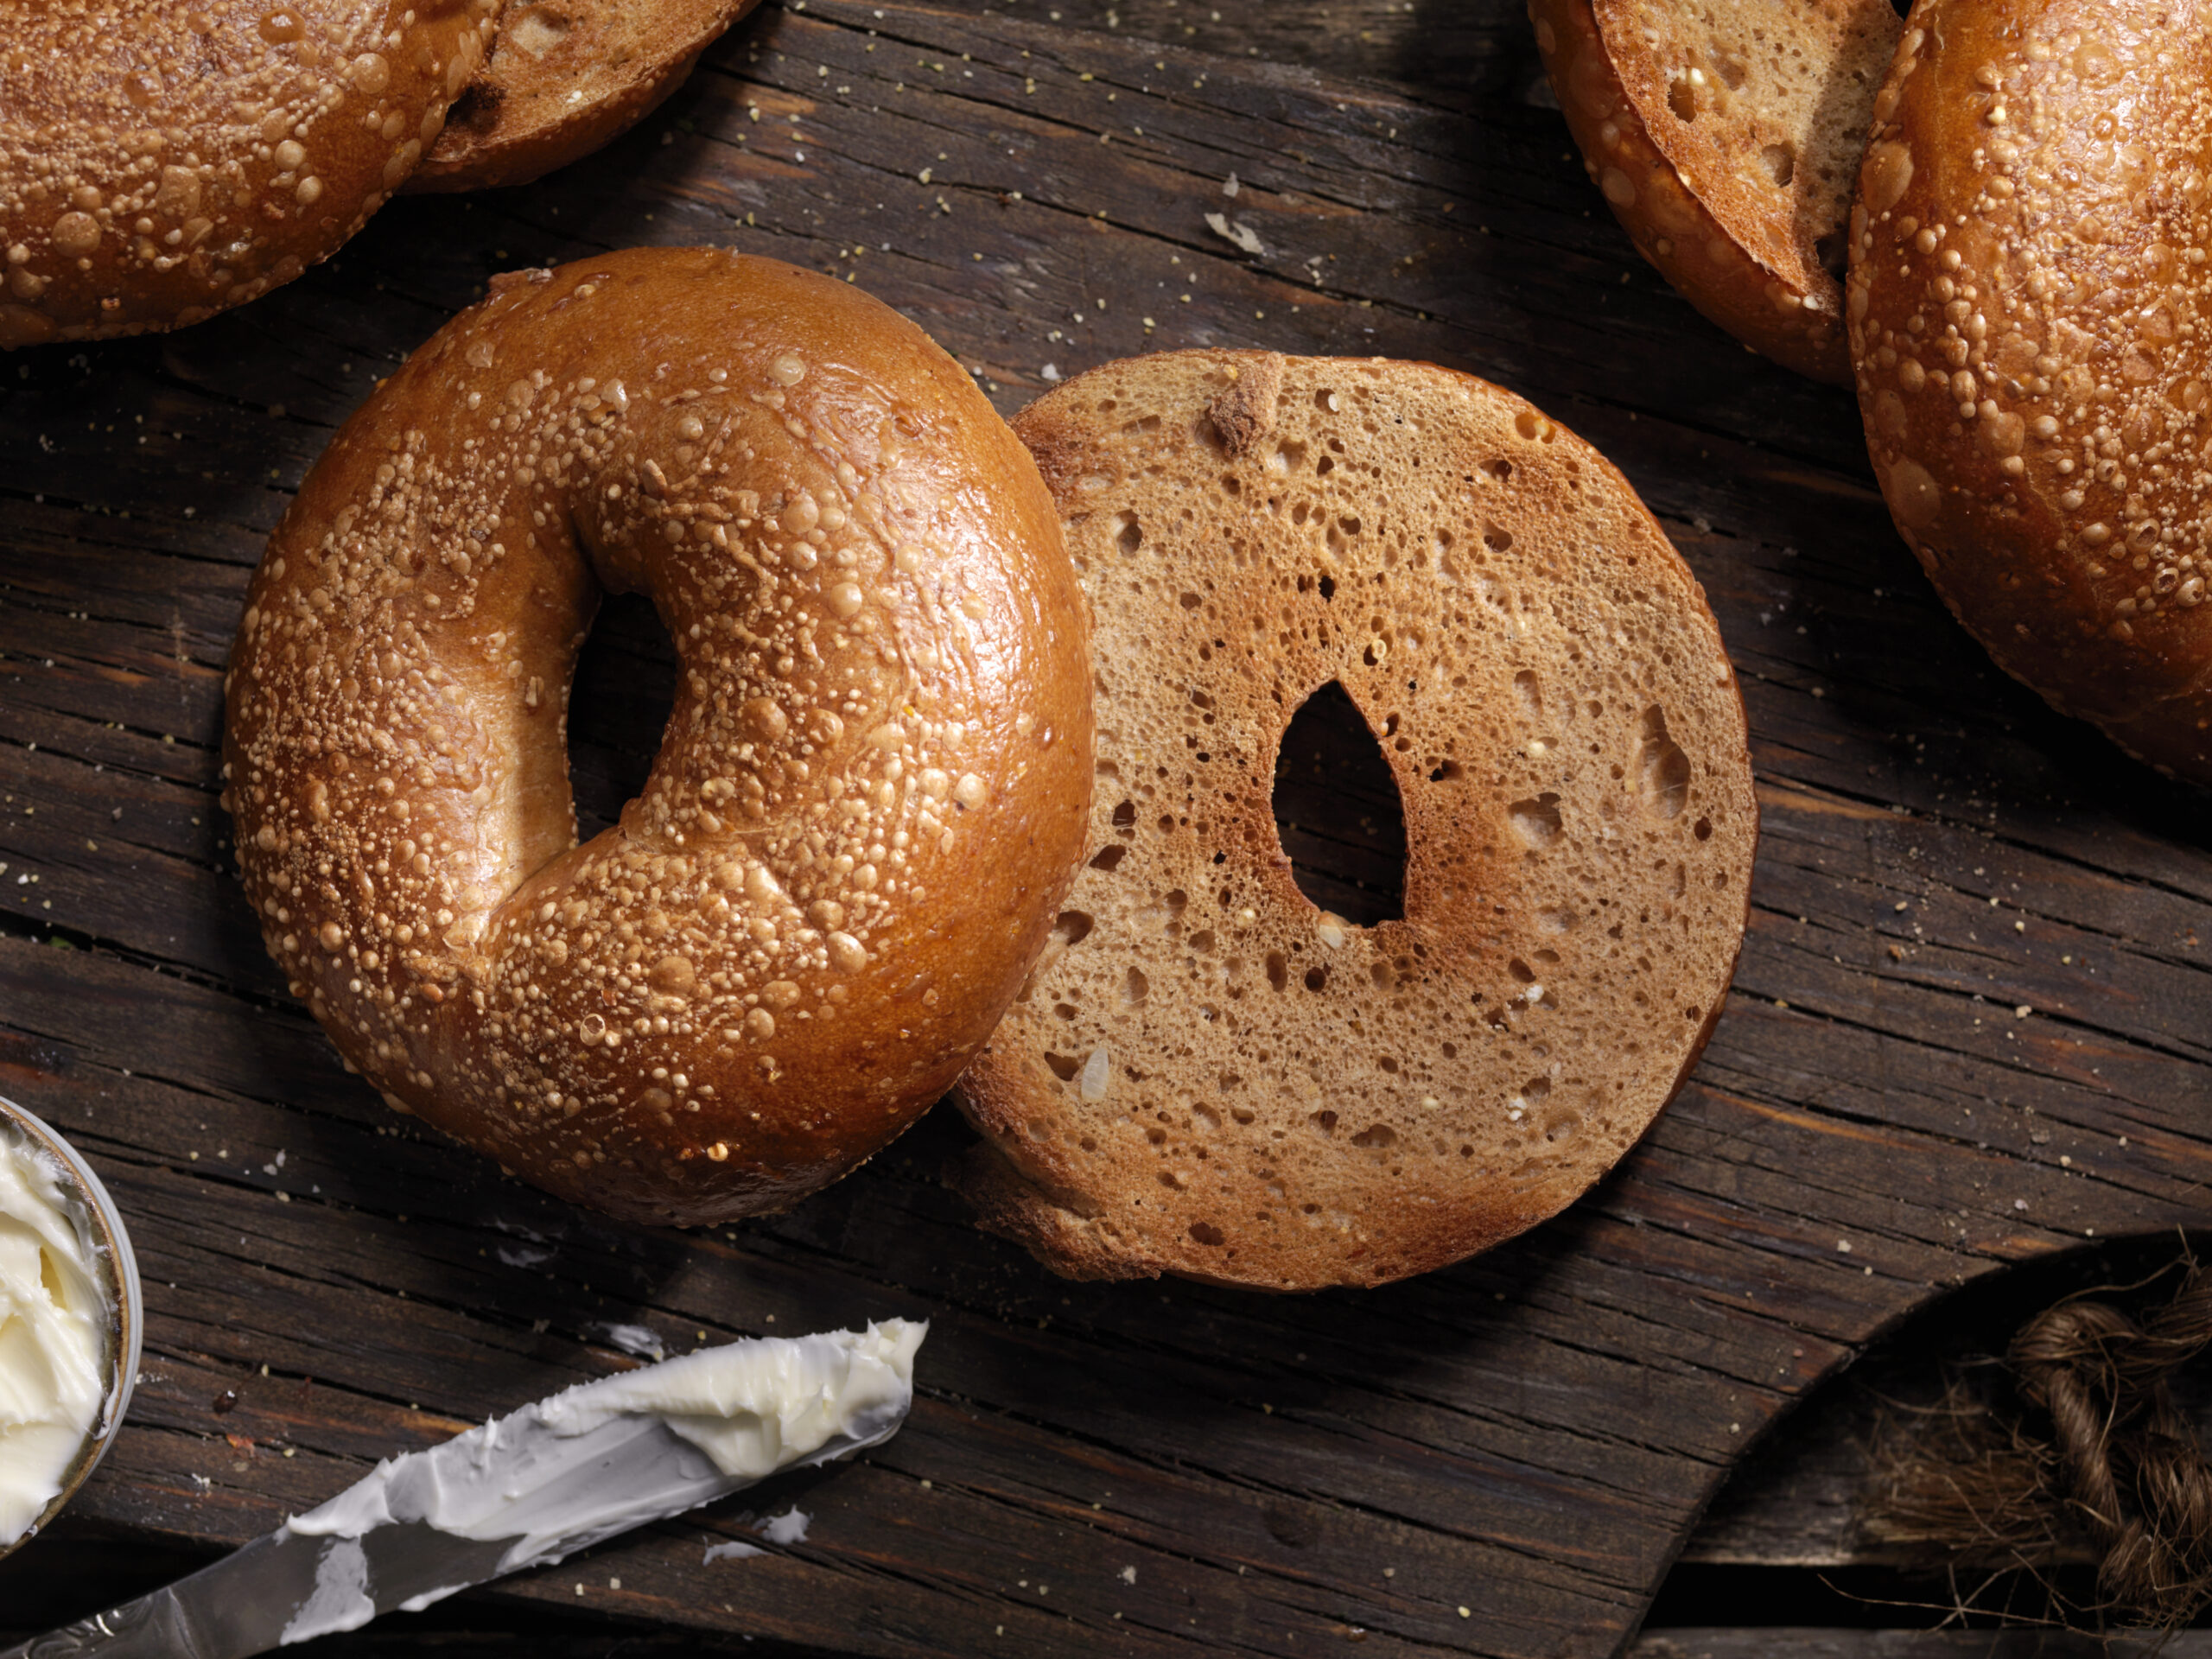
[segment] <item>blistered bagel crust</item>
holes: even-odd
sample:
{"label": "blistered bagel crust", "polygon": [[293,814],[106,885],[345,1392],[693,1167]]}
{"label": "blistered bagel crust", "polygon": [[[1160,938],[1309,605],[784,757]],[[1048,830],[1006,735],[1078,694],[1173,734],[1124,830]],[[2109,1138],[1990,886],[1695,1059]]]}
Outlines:
{"label": "blistered bagel crust", "polygon": [[344,244],[409,175],[442,130],[448,107],[476,72],[497,21],[499,0],[86,0],[49,4],[4,0],[0,16],[0,348],[130,334],[190,324],[291,280]]}
{"label": "blistered bagel crust", "polygon": [[2205,330],[2212,321],[2212,103],[2205,94],[2207,10],[2195,0],[2066,0],[2031,6],[1922,0],[1880,95],[1854,213],[1847,308],[1861,409],[1876,474],[1896,523],[1948,604],[2004,667],[2063,711],[2094,721],[2131,752],[2175,774],[2212,779],[2212,410]]}
{"label": "blistered bagel crust", "polygon": [[[1081,844],[1091,753],[1085,613],[1046,493],[1027,455],[962,370],[897,313],[842,283],[782,264],[707,250],[639,250],[513,277],[438,334],[365,403],[308,478],[255,576],[228,677],[227,790],[246,887],[273,954],[346,1058],[391,1099],[553,1192],[636,1221],[698,1224],[785,1205],[852,1168],[938,1097],[989,1031],[1039,950]],[[563,727],[575,658],[601,588],[652,595],[679,658],[676,699],[651,776],[617,826],[576,847]]]}

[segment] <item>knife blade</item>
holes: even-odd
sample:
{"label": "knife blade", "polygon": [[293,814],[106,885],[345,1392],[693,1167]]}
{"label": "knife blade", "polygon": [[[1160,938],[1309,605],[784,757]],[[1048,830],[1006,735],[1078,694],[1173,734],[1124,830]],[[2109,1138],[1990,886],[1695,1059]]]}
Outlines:
{"label": "knife blade", "polygon": [[898,1430],[912,1402],[912,1363],[927,1325],[889,1319],[864,1332],[736,1342],[571,1389],[423,1451],[390,1459],[335,1498],[175,1584],[3,1652],[0,1658],[236,1659],[359,1625],[391,1611],[418,1611],[458,1591],[524,1567],[551,1564],[626,1530],[711,1503],[781,1470],[828,1462],[881,1443]]}

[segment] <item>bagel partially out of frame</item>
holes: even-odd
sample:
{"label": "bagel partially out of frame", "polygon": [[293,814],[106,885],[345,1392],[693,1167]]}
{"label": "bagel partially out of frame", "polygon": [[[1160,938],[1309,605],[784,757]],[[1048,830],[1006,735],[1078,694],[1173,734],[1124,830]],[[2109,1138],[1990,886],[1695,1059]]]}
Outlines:
{"label": "bagel partially out of frame", "polygon": [[410,190],[453,192],[530,182],[603,146],[648,114],[684,83],[704,49],[759,3],[759,0],[511,0],[489,54],[455,105],[446,127],[409,184]]}
{"label": "bagel partially out of frame", "polygon": [[1896,523],[1947,601],[2002,666],[2063,711],[2093,721],[2130,752],[2174,774],[2212,784],[2212,408],[2211,322],[2212,158],[2212,9],[2199,0],[2050,0],[2033,5],[1922,0],[1878,99],[1854,219],[1849,305],[1859,395],[1875,471]]}
{"label": "bagel partially out of frame", "polygon": [[[1593,449],[1517,397],[1471,377],[1421,364],[1191,351],[1111,363],[1049,393],[1014,422],[1039,460],[1093,606],[1097,753],[1088,854],[1041,963],[960,1087],[982,1140],[961,1178],[982,1220],[1066,1275],[1110,1279],[1167,1273],[1273,1290],[1383,1282],[1454,1262],[1551,1216],[1590,1185],[1642,1133],[1692,1066],[1724,1001],[1745,917],[1757,819],[1738,687],[1698,584],[1622,476]],[[1402,797],[1408,847],[1402,917],[1364,928],[1317,908],[1296,886],[1273,819],[1272,785],[1284,731],[1304,701],[1335,681],[1364,715]]]}
{"label": "bagel partially out of frame", "polygon": [[184,326],[257,297],[334,252],[406,179],[442,131],[448,105],[475,73],[497,17],[499,0],[306,0],[276,5],[269,0],[111,0],[98,8],[21,3],[0,10],[0,349],[117,336]]}
{"label": "bagel partially out of frame", "polygon": [[1846,225],[1872,99],[1890,62],[1901,25],[1886,0],[1532,0],[1529,10],[1555,93],[1594,181],[1641,253],[1707,317],[1765,356],[1816,379],[1848,385],[1850,367],[1841,313]]}

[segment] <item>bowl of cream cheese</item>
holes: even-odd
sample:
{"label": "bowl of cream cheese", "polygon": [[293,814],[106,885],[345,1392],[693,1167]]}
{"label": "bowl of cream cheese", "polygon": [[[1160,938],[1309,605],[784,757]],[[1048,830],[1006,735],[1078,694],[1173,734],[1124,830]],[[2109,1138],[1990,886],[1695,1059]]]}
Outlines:
{"label": "bowl of cream cheese", "polygon": [[139,1366],[143,1321],[143,1293],[124,1224],[95,1172],[63,1137],[26,1109],[0,1097],[0,1558],[35,1535],[74,1494],[105,1455],[124,1420]]}

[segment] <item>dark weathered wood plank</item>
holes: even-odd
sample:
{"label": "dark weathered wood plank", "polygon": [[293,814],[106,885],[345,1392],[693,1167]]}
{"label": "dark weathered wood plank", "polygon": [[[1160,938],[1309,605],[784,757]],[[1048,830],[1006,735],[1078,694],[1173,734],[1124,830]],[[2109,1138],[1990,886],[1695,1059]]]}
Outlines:
{"label": "dark weathered wood plank", "polygon": [[[2005,1265],[2202,1216],[2212,861],[2202,799],[2158,783],[1995,675],[1928,593],[1872,493],[1848,397],[1789,378],[1726,343],[1637,262],[1573,160],[1513,0],[1230,8],[1024,0],[1004,13],[819,1],[760,13],[653,121],[602,156],[530,190],[395,204],[341,258],[252,308],[166,339],[19,356],[0,405],[0,1088],[57,1120],[114,1176],[151,1284],[149,1363],[131,1427],[74,1515],[196,1553],[245,1540],[395,1450],[623,1363],[607,1327],[643,1324],[671,1346],[908,1312],[934,1318],[914,1422],[866,1463],[762,1495],[817,1517],[805,1545],[707,1569],[699,1541],[739,1529],[744,1503],[483,1594],[477,1605],[601,1613],[850,1654],[1306,1652],[1359,1635],[1367,1651],[1597,1656],[1618,1648],[1722,1474],[1802,1395],[1916,1304]],[[1766,829],[1738,985],[1695,1082],[1619,1173],[1561,1221],[1480,1262],[1377,1294],[1274,1302],[1180,1286],[1065,1287],[970,1229],[934,1177],[964,1133],[942,1113],[868,1171],[786,1218],[690,1237],[633,1233],[562,1208],[382,1110],[284,995],[232,880],[214,778],[222,666],[247,574],[296,481],[365,390],[499,270],[628,243],[723,241],[852,276],[928,326],[1008,411],[1050,381],[1122,353],[1193,344],[1427,357],[1510,384],[1605,448],[1660,512],[1710,592],[1746,690]],[[611,615],[587,663],[575,764],[588,826],[634,788],[653,738],[665,648],[636,606]],[[1207,226],[1209,213],[1249,226],[1266,251],[1247,255]]]}
{"label": "dark weathered wood plank", "polygon": [[1834,1630],[1803,1629],[1749,1628],[1652,1630],[1636,1642],[1629,1650],[1631,1659],[2201,1659],[2212,1650],[2212,1633],[2183,1630],[2164,1641],[2152,1637],[2103,1639],[2052,1630],[2024,1629],[1998,1631]]}

